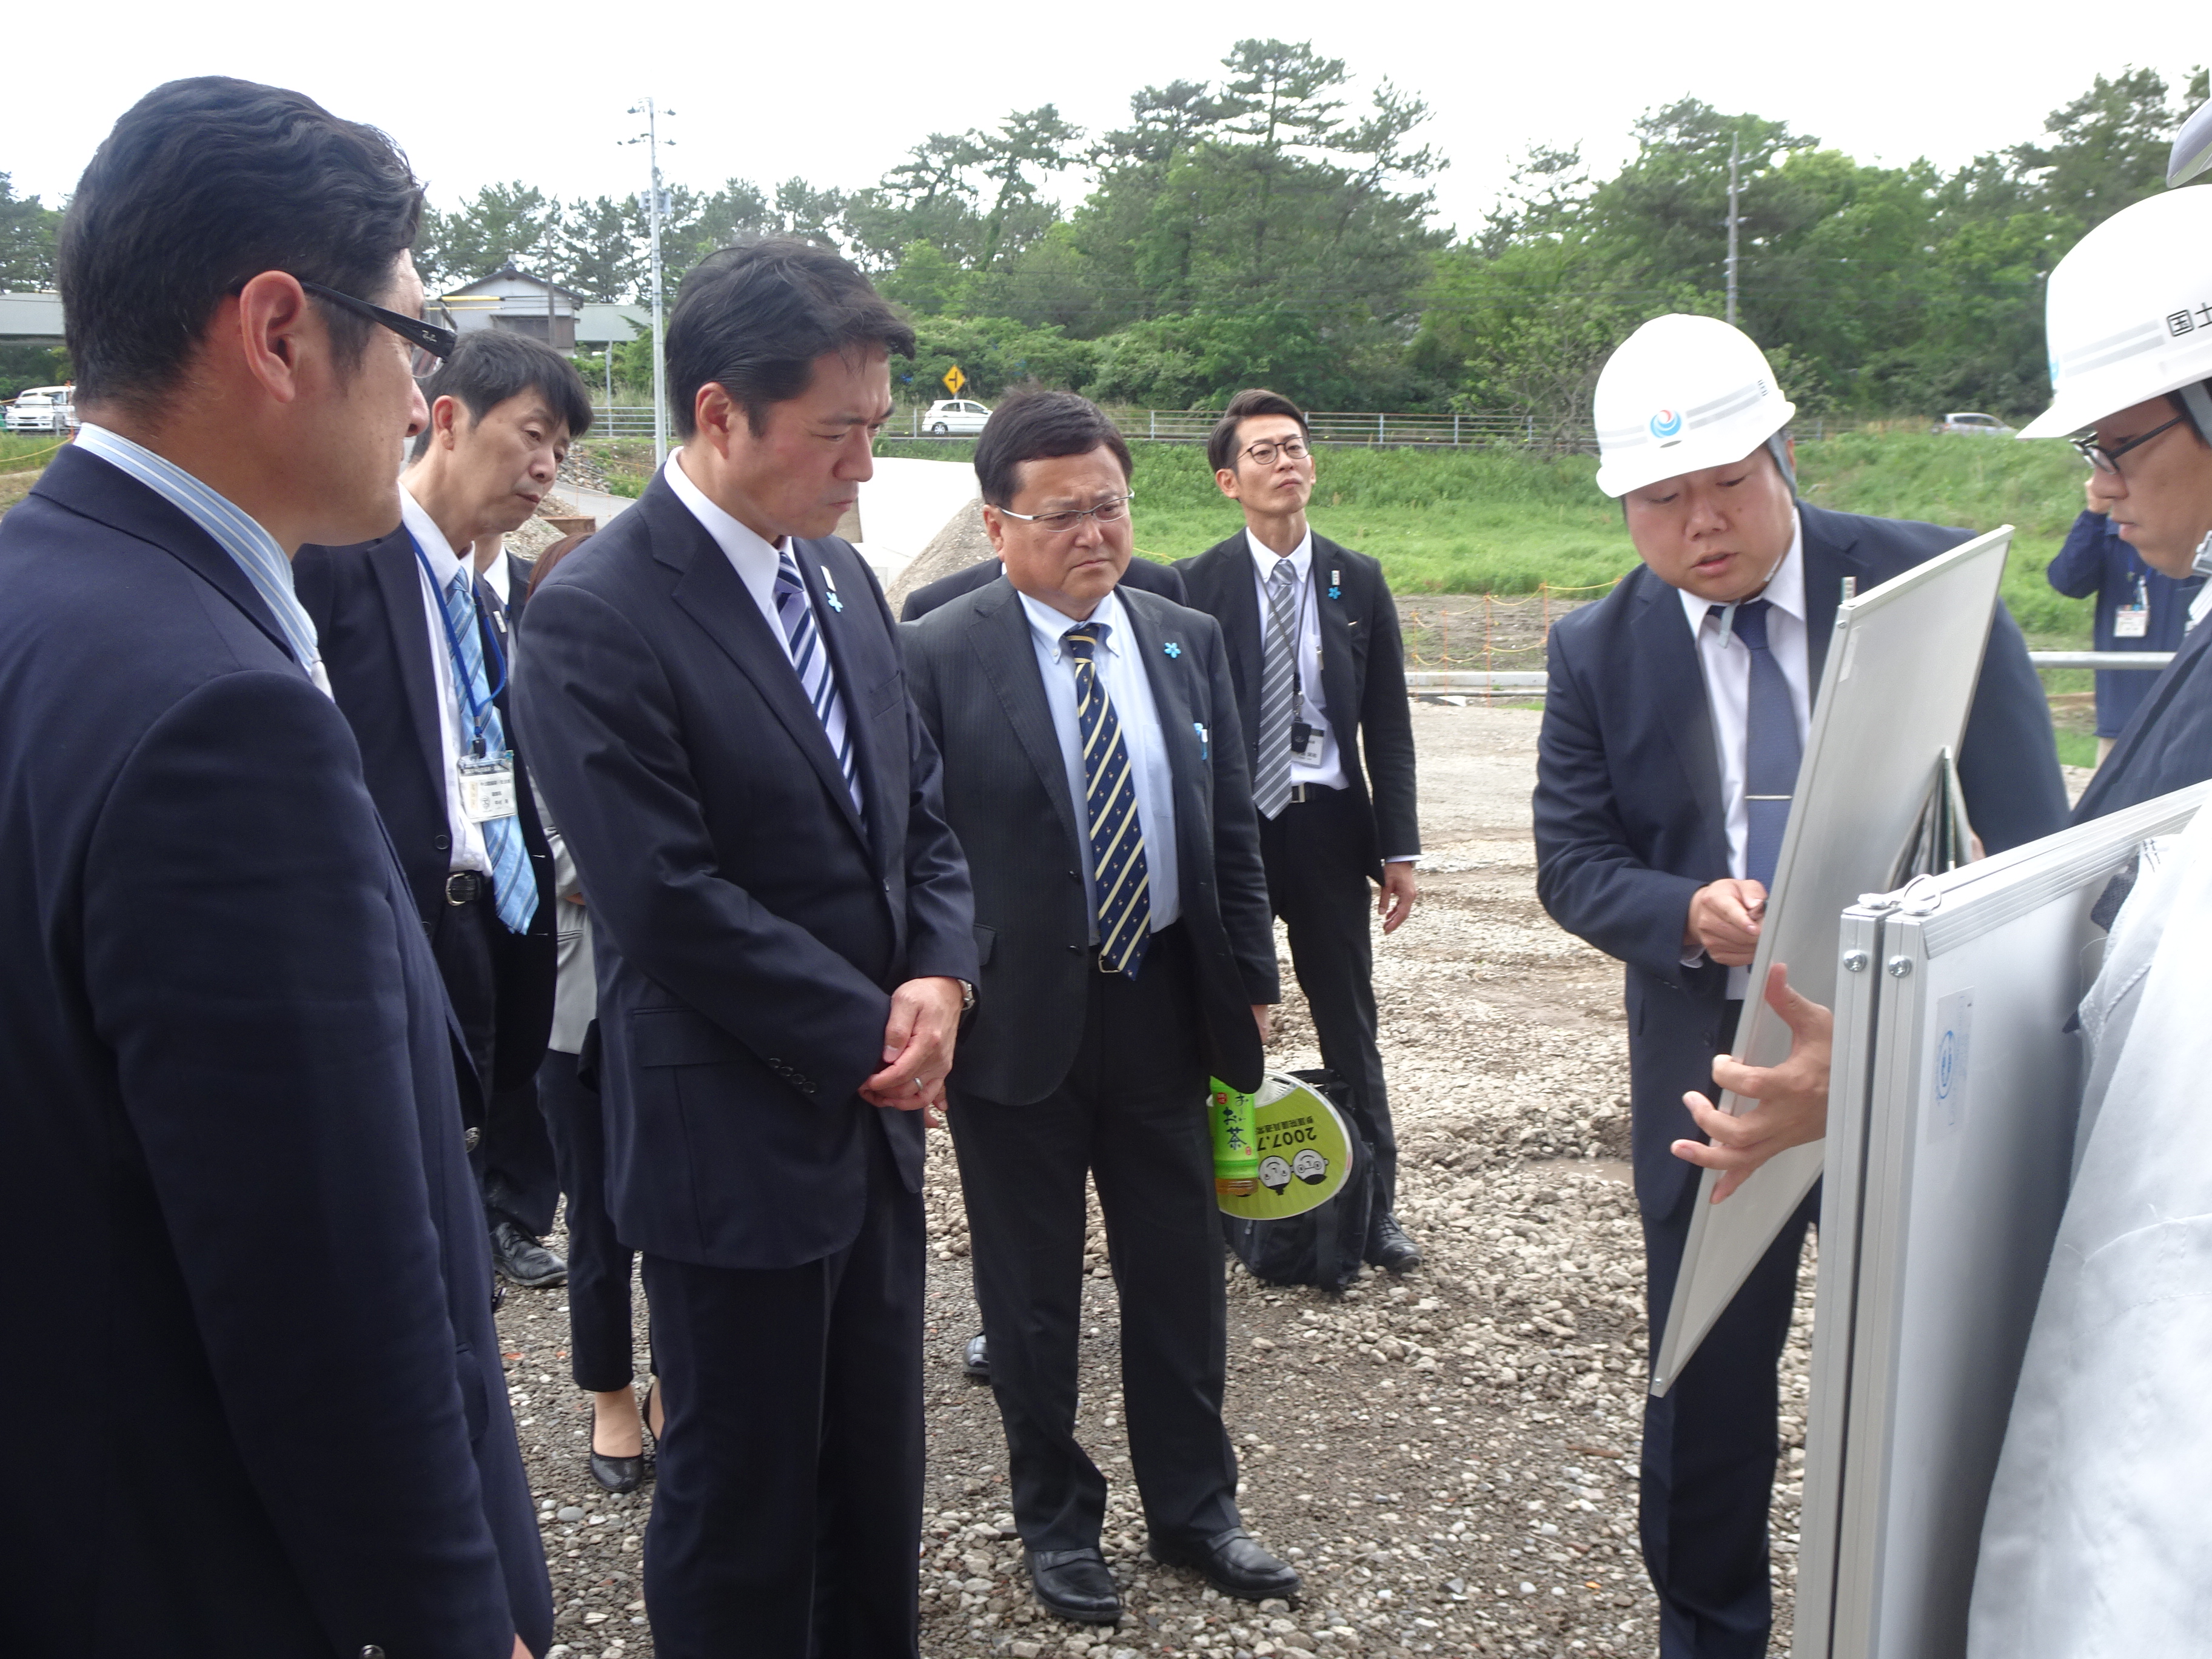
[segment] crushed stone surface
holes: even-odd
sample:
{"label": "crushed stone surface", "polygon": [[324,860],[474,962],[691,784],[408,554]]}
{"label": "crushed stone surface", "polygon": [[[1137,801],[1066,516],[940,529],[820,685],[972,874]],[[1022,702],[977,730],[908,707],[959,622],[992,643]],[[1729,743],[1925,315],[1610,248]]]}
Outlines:
{"label": "crushed stone surface", "polygon": [[[1113,1487],[1103,1544],[1126,1606],[1118,1628],[1066,1625],[1035,1606],[1006,1506],[1004,1444],[989,1391],[962,1376],[960,1350],[976,1328],[958,1186],[948,1145],[934,1146],[926,1194],[929,1235],[921,1652],[931,1659],[1146,1659],[1158,1654],[1295,1659],[1296,1655],[1653,1655],[1657,1646],[1655,1603],[1635,1546],[1636,1473],[1644,1357],[1640,1231],[1627,1180],[1626,1048],[1618,965],[1558,930],[1535,902],[1529,816],[1537,713],[1416,703],[1425,843],[1420,904],[1399,933],[1376,941],[1382,1047],[1403,1153],[1399,1215],[1427,1260],[1402,1280],[1372,1272],[1342,1296],[1261,1285],[1231,1263],[1228,1426],[1240,1452],[1242,1508],[1250,1530],[1304,1574],[1299,1598],[1257,1605],[1221,1598],[1193,1574],[1149,1561],[1121,1425],[1115,1299],[1093,1205],[1080,1432]],[[560,1659],[643,1659],[653,1652],[637,1574],[652,1485],[628,1498],[604,1494],[585,1471],[589,1407],[569,1382],[564,1292],[511,1291],[500,1318],[515,1409],[553,1569]],[[1783,1382],[1783,1467],[1773,1507],[1778,1654],[1789,1650],[1813,1273],[1808,1249]],[[1319,1063],[1310,1024],[1291,983],[1269,1061],[1281,1070]]]}

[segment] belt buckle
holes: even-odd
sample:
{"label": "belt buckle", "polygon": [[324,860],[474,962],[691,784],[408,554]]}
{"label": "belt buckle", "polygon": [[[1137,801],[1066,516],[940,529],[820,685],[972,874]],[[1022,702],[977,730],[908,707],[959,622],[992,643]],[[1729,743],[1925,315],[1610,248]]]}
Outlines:
{"label": "belt buckle", "polygon": [[449,872],[443,891],[447,902],[450,906],[459,907],[473,902],[480,896],[478,872],[471,871]]}

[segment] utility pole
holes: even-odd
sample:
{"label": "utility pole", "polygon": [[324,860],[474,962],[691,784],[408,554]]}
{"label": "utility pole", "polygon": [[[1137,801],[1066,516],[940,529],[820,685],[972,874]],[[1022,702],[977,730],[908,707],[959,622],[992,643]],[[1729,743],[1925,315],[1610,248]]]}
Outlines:
{"label": "utility pole", "polygon": [[1740,214],[1738,209],[1740,192],[1740,136],[1732,136],[1729,162],[1729,215],[1726,222],[1728,234],[1728,250],[1726,260],[1726,321],[1733,326],[1737,319]]}
{"label": "utility pole", "polygon": [[658,112],[653,99],[648,95],[628,112],[647,116],[647,131],[624,142],[633,144],[644,142],[648,147],[650,185],[642,197],[650,233],[649,293],[652,314],[653,363],[653,442],[656,469],[665,462],[667,448],[666,409],[663,342],[663,279],[661,225],[665,203],[658,158],[657,118],[659,113],[676,114],[674,111]]}

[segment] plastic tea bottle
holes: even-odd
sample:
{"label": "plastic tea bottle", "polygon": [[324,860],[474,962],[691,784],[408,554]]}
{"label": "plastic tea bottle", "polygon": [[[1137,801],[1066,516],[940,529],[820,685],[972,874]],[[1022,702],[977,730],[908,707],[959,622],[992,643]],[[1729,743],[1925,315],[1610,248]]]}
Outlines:
{"label": "plastic tea bottle", "polygon": [[1212,1134],[1217,1195],[1240,1197],[1251,1194],[1257,1188],[1259,1162],[1254,1131],[1254,1096],[1231,1089],[1218,1079],[1210,1080],[1209,1115]]}

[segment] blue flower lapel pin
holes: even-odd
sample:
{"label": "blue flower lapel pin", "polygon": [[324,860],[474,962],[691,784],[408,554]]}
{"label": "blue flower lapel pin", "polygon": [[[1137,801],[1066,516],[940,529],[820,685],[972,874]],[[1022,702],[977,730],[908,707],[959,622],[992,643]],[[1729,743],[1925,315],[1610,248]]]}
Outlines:
{"label": "blue flower lapel pin", "polygon": [[1178,642],[1170,641],[1164,643],[1163,647],[1164,654],[1171,659],[1178,659],[1182,653],[1182,648]]}
{"label": "blue flower lapel pin", "polygon": [[826,590],[826,601],[834,612],[842,613],[843,605],[836,590],[835,578],[827,564],[821,566]]}
{"label": "blue flower lapel pin", "polygon": [[1328,597],[1333,600],[1340,599],[1340,569],[1333,568],[1330,574],[1330,585],[1328,590]]}

